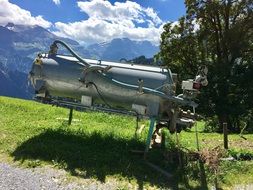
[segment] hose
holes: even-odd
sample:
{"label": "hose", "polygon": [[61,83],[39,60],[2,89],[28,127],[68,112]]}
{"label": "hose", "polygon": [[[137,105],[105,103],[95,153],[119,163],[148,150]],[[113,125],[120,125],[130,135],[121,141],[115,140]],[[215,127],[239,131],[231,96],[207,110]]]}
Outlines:
{"label": "hose", "polygon": [[82,63],[87,66],[90,66],[90,64],[88,63],[77,54],[64,42],[59,40],[55,40],[53,44],[52,45],[52,46],[56,46],[57,47],[56,43],[57,44],[60,44],[66,48],[76,59]]}
{"label": "hose", "polygon": [[112,106],[108,103],[100,92],[97,86],[94,82],[90,82],[87,84],[90,84],[94,86],[100,98],[105,104],[106,105],[110,108],[112,108]]}

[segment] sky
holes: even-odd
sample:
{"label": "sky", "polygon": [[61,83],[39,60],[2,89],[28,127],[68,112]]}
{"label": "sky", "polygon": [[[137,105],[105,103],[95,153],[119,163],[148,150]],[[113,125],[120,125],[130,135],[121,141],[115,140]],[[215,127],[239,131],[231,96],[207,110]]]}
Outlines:
{"label": "sky", "polygon": [[16,24],[39,25],[49,30],[55,34],[62,37],[67,37],[76,40],[82,44],[89,44],[109,41],[115,38],[124,38],[126,37],[132,40],[140,41],[147,40],[156,45],[158,45],[160,40],[160,35],[163,30],[163,25],[169,22],[174,22],[179,18],[185,14],[184,0],[115,0],[0,0],[0,25],[5,25],[9,22]]}

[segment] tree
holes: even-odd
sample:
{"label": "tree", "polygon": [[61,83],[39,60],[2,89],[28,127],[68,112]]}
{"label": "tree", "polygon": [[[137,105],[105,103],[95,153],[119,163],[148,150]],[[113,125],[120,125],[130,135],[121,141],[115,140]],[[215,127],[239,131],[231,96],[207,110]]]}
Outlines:
{"label": "tree", "polygon": [[140,56],[128,61],[128,62],[132,62],[136,64],[147,65],[154,65],[155,63],[154,64],[154,59],[152,58],[147,58],[143,55],[141,56]]}
{"label": "tree", "polygon": [[209,116],[217,115],[221,126],[223,122],[227,122],[230,130],[238,130],[240,118],[244,117],[252,112],[253,102],[253,47],[253,0],[185,0],[186,10],[186,15],[181,18],[175,23],[169,23],[164,26],[164,31],[161,36],[160,52],[157,56],[169,67],[179,74],[180,79],[185,79],[195,74],[199,65],[207,65],[209,69],[209,77],[208,75],[209,84],[207,88],[203,90],[202,94],[199,99],[201,107],[200,108],[202,112]]}

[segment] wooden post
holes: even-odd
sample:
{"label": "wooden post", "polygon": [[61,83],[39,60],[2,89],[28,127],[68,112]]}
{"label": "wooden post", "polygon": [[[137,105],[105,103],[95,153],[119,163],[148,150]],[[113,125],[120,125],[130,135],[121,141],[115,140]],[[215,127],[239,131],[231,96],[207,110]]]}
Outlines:
{"label": "wooden post", "polygon": [[198,131],[197,127],[197,123],[193,124],[195,125],[195,129],[196,143],[197,151],[200,151],[199,142]]}
{"label": "wooden post", "polygon": [[227,123],[223,123],[223,127],[224,141],[224,149],[228,149],[228,134]]}
{"label": "wooden post", "polygon": [[[194,126],[195,126],[195,130],[196,140],[197,151],[200,151],[199,142],[198,134],[197,123],[195,123]],[[196,111],[195,113],[195,108],[193,105],[193,113],[195,116]]]}
{"label": "wooden post", "polygon": [[71,125],[73,113],[73,108],[70,108],[69,116],[68,125]]}

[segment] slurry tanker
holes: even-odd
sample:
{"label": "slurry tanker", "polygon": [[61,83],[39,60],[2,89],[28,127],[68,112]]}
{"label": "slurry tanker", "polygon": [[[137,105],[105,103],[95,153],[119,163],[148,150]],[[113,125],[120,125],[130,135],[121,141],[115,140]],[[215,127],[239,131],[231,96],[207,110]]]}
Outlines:
{"label": "slurry tanker", "polygon": [[[170,132],[174,132],[183,126],[192,126],[198,117],[195,113],[195,109],[197,105],[193,100],[199,92],[200,86],[207,86],[207,69],[204,67],[200,68],[195,79],[190,79],[182,82],[183,93],[178,95],[175,94],[176,84],[175,80],[176,76],[167,68],[129,63],[113,62],[82,58],[78,55],[64,42],[57,40],[50,46],[50,53],[39,54],[33,62],[29,77],[35,91],[35,99],[41,102],[70,108],[71,119],[73,109],[86,110],[86,109],[97,110],[108,112],[134,115],[138,118],[150,118],[150,125],[146,151],[150,145],[151,138],[159,134],[159,130],[163,127],[169,128]],[[57,54],[59,44],[68,51],[71,55],[65,55]],[[189,111],[183,111],[181,107],[188,106],[193,107],[193,113]],[[156,122],[156,131],[154,129]]]}

